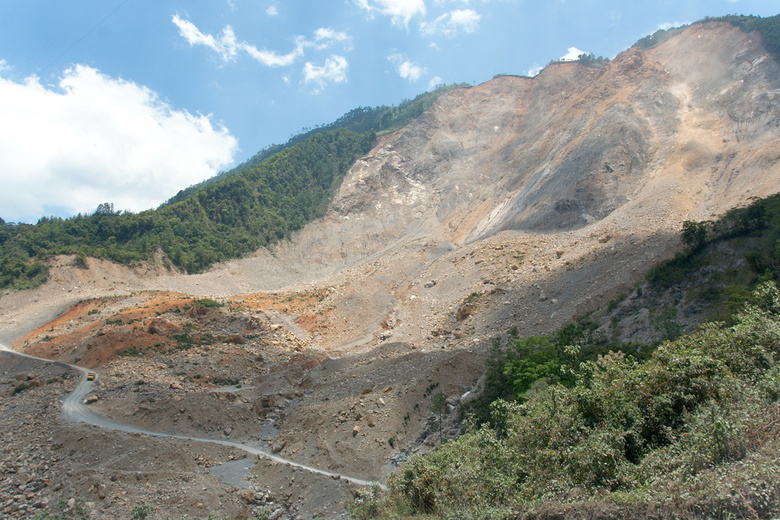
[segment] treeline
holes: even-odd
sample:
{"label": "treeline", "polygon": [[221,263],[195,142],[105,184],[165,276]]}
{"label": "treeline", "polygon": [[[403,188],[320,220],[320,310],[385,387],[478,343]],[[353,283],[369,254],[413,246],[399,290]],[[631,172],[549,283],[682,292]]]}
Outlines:
{"label": "treeline", "polygon": [[746,32],[758,31],[761,35],[762,43],[778,63],[780,63],[780,14],[770,17],[764,18],[757,16],[732,15],[723,17],[707,18],[701,21],[702,23],[712,21],[723,21],[728,22]]}
{"label": "treeline", "polygon": [[724,241],[734,242],[733,247],[738,250],[745,260],[741,275],[733,278],[746,279],[747,289],[751,289],[762,280],[771,280],[780,281],[780,194],[761,199],[756,198],[746,207],[731,209],[715,221],[685,221],[682,226],[681,239],[686,248],[678,253],[672,258],[656,265],[648,272],[647,281],[665,287],[683,281],[708,262],[708,255],[705,249],[709,245]]}
{"label": "treeline", "polygon": [[48,278],[48,267],[42,261],[56,254],[76,254],[77,265],[86,266],[86,256],[107,259],[124,264],[149,260],[158,249],[174,265],[191,273],[203,271],[216,262],[237,258],[286,238],[309,222],[323,215],[348,170],[358,158],[368,152],[377,134],[401,128],[428,108],[439,95],[463,85],[451,85],[423,94],[396,107],[356,108],[332,123],[291,138],[286,144],[270,147],[240,166],[205,182],[182,191],[158,209],[139,213],[115,212],[112,203],[101,204],[94,213],[65,219],[43,217],[34,225],[0,223],[0,289],[24,289],[40,285]]}
{"label": "treeline", "polygon": [[[762,43],[778,63],[780,63],[780,15],[764,18],[758,16],[731,15],[720,17],[708,17],[694,23],[727,22],[746,32],[758,31],[761,35]],[[688,26],[685,25],[667,30],[661,29],[637,41],[634,45],[644,50],[652,48],[683,32]]]}
{"label": "treeline", "polygon": [[453,84],[440,87],[432,91],[421,94],[410,100],[404,100],[397,106],[359,107],[350,111],[332,123],[316,127],[312,129],[306,128],[300,133],[292,137],[284,144],[271,145],[260,151],[241,165],[231,170],[221,173],[216,177],[181,191],[165,204],[170,204],[183,200],[199,189],[215,182],[222,178],[233,176],[257,165],[263,161],[282,151],[305,141],[318,134],[339,129],[344,129],[359,133],[373,132],[378,135],[391,132],[402,128],[430,107],[433,102],[441,95],[453,89],[470,87],[468,84]]}
{"label": "treeline", "polygon": [[92,215],[79,215],[70,219],[42,218],[36,225],[0,225],[0,287],[24,288],[40,280],[45,269],[31,259],[42,260],[56,254],[72,254],[108,259],[123,263],[149,260],[158,248],[176,265],[191,273],[204,270],[215,262],[238,257],[285,238],[308,222],[323,215],[332,197],[350,166],[370,149],[374,133],[360,133],[339,129],[320,133],[232,176],[223,179],[195,192],[185,199],[158,209],[135,214],[114,212],[111,204],[104,204]]}
{"label": "treeline", "polygon": [[560,59],[556,60],[551,60],[547,66],[555,64],[575,62],[591,68],[603,68],[610,61],[609,58],[601,56],[597,56],[593,53],[583,53],[578,56],[576,60],[564,60]]}

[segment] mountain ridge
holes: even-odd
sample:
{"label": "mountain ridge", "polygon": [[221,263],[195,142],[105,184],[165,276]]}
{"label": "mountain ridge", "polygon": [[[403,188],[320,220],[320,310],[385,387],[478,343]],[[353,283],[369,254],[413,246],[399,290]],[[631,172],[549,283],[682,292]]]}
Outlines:
{"label": "mountain ridge", "polygon": [[[15,348],[64,361],[85,360],[100,373],[96,407],[129,423],[153,424],[167,431],[205,433],[215,438],[256,436],[260,420],[273,450],[290,459],[368,479],[382,478],[410,453],[429,450],[441,440],[442,420],[428,413],[439,390],[447,410],[456,410],[477,390],[493,338],[507,331],[520,338],[550,333],[635,288],[652,266],[681,250],[680,227],[684,220],[706,220],[760,196],[780,192],[780,107],[780,71],[756,36],[722,22],[694,25],[650,50],[629,49],[598,70],[573,63],[553,64],[535,78],[503,76],[469,89],[457,89],[437,98],[428,111],[400,130],[377,137],[375,145],[349,168],[323,215],[272,247],[187,277],[155,263],[129,267],[91,257],[74,267],[75,256],[54,257],[50,281],[34,290],[13,292],[0,298],[0,340],[12,340]],[[335,510],[342,497],[309,477],[255,464],[255,482],[274,482],[273,499],[288,508],[327,503]],[[152,482],[152,488],[186,495],[174,514],[199,514],[190,503],[225,491],[219,483],[205,492],[198,476],[195,484]],[[91,432],[84,440],[64,442],[80,456],[96,457],[108,475],[117,452]],[[68,485],[99,501],[90,472],[77,473]],[[41,385],[20,392],[24,399],[57,400],[51,386]],[[70,438],[70,429],[46,422],[43,437]],[[119,475],[117,480],[140,497],[151,496],[147,489]],[[249,514],[251,507],[227,492],[224,503]],[[159,443],[154,449],[168,456],[176,451]],[[115,445],[128,440],[100,432]],[[126,513],[128,506],[117,503],[105,507]],[[122,488],[108,479],[109,495]],[[314,506],[299,516],[314,517]]]}

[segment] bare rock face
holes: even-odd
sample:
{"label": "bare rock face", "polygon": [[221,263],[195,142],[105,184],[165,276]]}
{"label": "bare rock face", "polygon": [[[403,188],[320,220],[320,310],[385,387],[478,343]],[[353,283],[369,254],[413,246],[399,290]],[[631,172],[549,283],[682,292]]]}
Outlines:
{"label": "bare rock face", "polygon": [[757,34],[746,34],[724,23],[691,26],[683,34],[646,53],[634,47],[620,54],[603,69],[590,69],[573,62],[551,65],[535,78],[504,76],[472,88],[454,90],[440,97],[432,108],[404,129],[380,139],[376,147],[350,170],[324,219],[308,227],[299,236],[297,245],[281,247],[281,254],[310,263],[348,264],[402,242],[429,236],[460,245],[506,230],[549,233],[575,230],[603,220],[617,212],[615,218],[675,222],[688,218],[706,218],[745,201],[748,196],[768,195],[780,190],[780,177],[776,160],[780,154],[779,104],[780,74],[777,63],[763,50]]}

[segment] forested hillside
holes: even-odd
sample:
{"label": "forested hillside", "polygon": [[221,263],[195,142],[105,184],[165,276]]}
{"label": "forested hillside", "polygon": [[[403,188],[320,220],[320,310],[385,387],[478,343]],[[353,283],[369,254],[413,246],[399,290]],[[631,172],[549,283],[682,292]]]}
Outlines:
{"label": "forested hillside", "polygon": [[111,204],[102,204],[94,214],[67,219],[43,218],[35,225],[3,225],[0,234],[2,257],[0,261],[0,287],[23,287],[39,281],[45,270],[40,264],[26,264],[28,259],[42,260],[53,254],[76,254],[110,259],[121,263],[148,260],[157,249],[162,250],[170,261],[189,272],[198,272],[218,261],[237,257],[283,238],[324,213],[332,194],[353,162],[367,152],[373,139],[372,132],[360,134],[346,130],[334,130],[319,134],[235,175],[205,187],[179,202],[137,214],[115,212]]}
{"label": "forested hillside", "polygon": [[435,100],[441,95],[452,89],[469,87],[469,84],[455,84],[440,87],[432,91],[421,94],[410,100],[406,100],[397,106],[359,107],[352,110],[341,117],[334,122],[311,129],[304,129],[300,134],[293,136],[284,144],[270,146],[260,151],[244,163],[231,170],[222,173],[197,185],[192,186],[181,191],[166,203],[170,204],[183,200],[194,192],[223,178],[238,174],[247,169],[255,166],[271,156],[306,140],[318,134],[339,129],[344,129],[359,133],[372,132],[380,135],[400,129],[428,109]]}
{"label": "forested hillside", "polygon": [[396,107],[358,108],[346,114],[335,122],[291,138],[286,144],[269,148],[235,169],[198,186],[183,191],[160,208],[135,214],[115,211],[111,203],[101,204],[93,215],[79,215],[72,218],[41,218],[36,225],[0,223],[0,288],[33,288],[46,280],[48,269],[43,260],[55,254],[76,254],[78,263],[85,265],[86,256],[109,259],[121,263],[147,261],[159,249],[173,265],[191,273],[205,270],[214,263],[238,257],[288,237],[307,223],[323,215],[346,172],[358,158],[368,152],[377,133],[392,131],[403,126],[427,109],[439,95],[458,86],[454,85],[423,94]]}

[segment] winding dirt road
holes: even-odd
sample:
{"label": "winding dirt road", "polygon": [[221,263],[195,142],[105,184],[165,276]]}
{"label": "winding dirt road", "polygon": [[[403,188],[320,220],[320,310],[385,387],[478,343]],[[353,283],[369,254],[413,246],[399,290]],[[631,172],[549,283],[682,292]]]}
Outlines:
{"label": "winding dirt road", "polygon": [[[167,438],[209,443],[240,449],[248,454],[266,458],[280,464],[286,465],[316,474],[343,480],[359,486],[367,486],[377,484],[384,489],[384,485],[317,468],[281,457],[259,448],[236,442],[181,435],[161,433],[139,428],[118,421],[110,417],[97,413],[84,403],[86,397],[94,387],[95,383],[87,379],[89,369],[76,365],[66,365],[82,373],[78,386],[63,399],[62,416],[67,420],[75,422],[81,422],[106,429],[147,435],[160,438]],[[58,363],[58,362],[18,352],[0,344],[0,350],[19,356],[47,363]]]}

